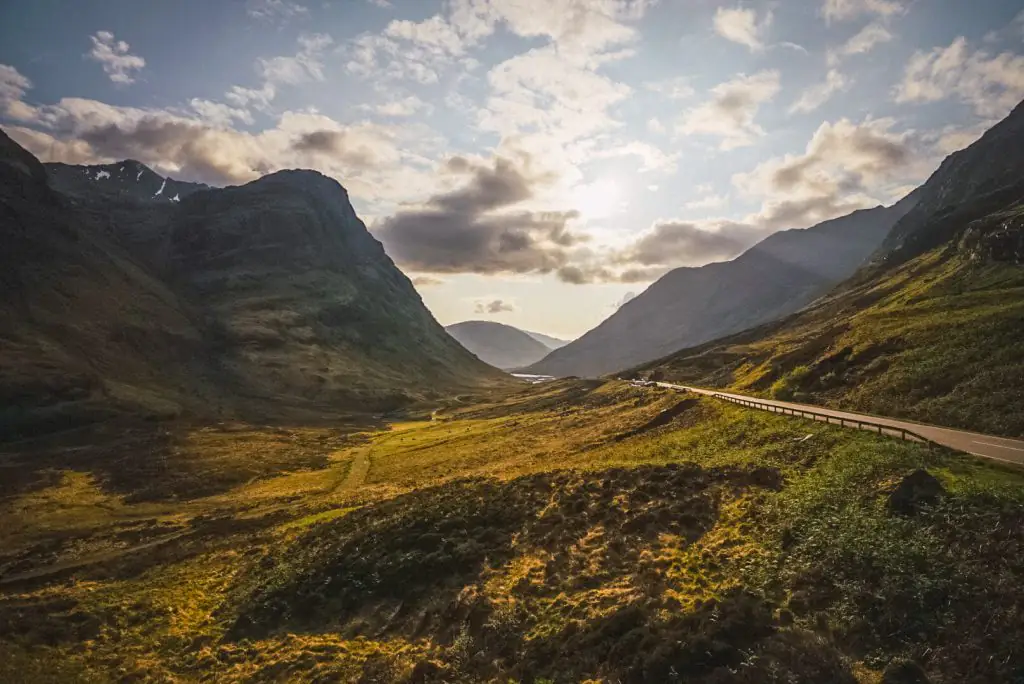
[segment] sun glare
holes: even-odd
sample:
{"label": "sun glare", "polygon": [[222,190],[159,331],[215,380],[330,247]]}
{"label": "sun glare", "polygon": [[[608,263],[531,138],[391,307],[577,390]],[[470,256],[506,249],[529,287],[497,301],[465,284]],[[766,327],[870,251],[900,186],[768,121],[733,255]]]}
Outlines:
{"label": "sun glare", "polygon": [[584,218],[601,218],[609,216],[619,207],[622,193],[619,184],[612,179],[604,178],[591,183],[577,186],[571,193],[572,207],[580,212]]}

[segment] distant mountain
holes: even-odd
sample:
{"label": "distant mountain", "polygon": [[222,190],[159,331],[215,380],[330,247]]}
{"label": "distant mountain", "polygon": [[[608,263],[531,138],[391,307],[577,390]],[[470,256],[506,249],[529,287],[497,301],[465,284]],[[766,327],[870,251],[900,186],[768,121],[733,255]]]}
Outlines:
{"label": "distant mountain", "polygon": [[539,333],[528,331],[523,331],[528,335],[543,344],[551,350],[557,349],[569,344],[572,340],[566,340]]}
{"label": "distant mountain", "polygon": [[863,210],[805,229],[776,232],[733,260],[694,268],[679,268],[669,272],[642,293],[626,303],[599,326],[530,367],[529,372],[560,376],[600,376],[793,313],[813,301],[850,275],[878,248],[895,223],[913,207],[917,198],[913,194],[893,206]]}
{"label": "distant mountain", "polygon": [[521,368],[537,361],[549,353],[551,349],[532,335],[512,326],[490,321],[467,321],[447,326],[446,329],[451,336],[481,360],[495,367],[510,370]]}
{"label": "distant mountain", "polygon": [[629,371],[707,387],[722,387],[992,433],[1024,436],[1024,234],[1024,103],[969,147],[949,157],[916,193],[918,204],[898,222],[871,261],[831,293],[804,310],[785,319],[678,352]]}
{"label": "distant mountain", "polygon": [[[352,410],[381,411],[437,394],[505,382],[505,375],[477,360],[448,336],[426,309],[409,280],[395,266],[355,214],[341,185],[312,171],[282,171],[237,188],[209,189],[160,178],[147,179],[146,170],[129,162],[101,167],[112,175],[97,177],[97,167],[45,167],[0,131],[0,290],[0,434],[10,435],[130,413],[167,416],[180,414],[242,416],[260,420]],[[162,200],[170,187],[179,201]]]}

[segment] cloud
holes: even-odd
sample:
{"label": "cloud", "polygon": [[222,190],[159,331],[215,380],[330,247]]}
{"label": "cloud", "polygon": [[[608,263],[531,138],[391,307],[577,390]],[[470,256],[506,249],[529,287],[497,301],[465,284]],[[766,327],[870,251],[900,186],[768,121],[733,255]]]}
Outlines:
{"label": "cloud", "polygon": [[258,60],[259,69],[263,78],[266,83],[295,85],[324,80],[323,63],[323,52],[334,43],[330,35],[322,34],[309,34],[300,36],[298,40],[300,49],[296,55],[290,57],[284,56]]}
{"label": "cloud", "polygon": [[696,200],[690,201],[683,204],[684,208],[692,210],[709,209],[717,209],[726,206],[727,198],[723,195],[715,194],[711,194]]}
{"label": "cloud", "polygon": [[500,299],[489,300],[491,301],[481,300],[475,300],[474,314],[497,314],[507,312],[515,312],[517,308],[514,303]]}
{"label": "cloud", "polygon": [[215,126],[229,128],[234,120],[250,125],[254,123],[252,115],[245,109],[231,107],[225,104],[198,98],[192,98],[189,103],[191,107],[200,118]]}
{"label": "cloud", "polygon": [[808,87],[788,110],[790,114],[801,112],[811,112],[818,108],[826,102],[836,93],[847,89],[851,84],[850,80],[836,69],[829,69],[825,82]]}
{"label": "cloud", "polygon": [[25,90],[32,84],[12,67],[0,66],[0,112],[19,124],[6,127],[10,135],[44,161],[60,161],[68,163],[107,163],[127,158],[135,158],[166,175],[218,185],[243,183],[283,168],[312,168],[342,180],[350,194],[365,201],[391,204],[408,198],[410,186],[429,192],[439,187],[437,175],[420,150],[431,144],[431,133],[413,122],[398,128],[371,122],[344,124],[322,115],[305,112],[283,112],[272,126],[251,133],[230,128],[230,122],[245,119],[245,114],[224,104],[195,99],[187,109],[149,109],[113,106],[93,100],[67,97],[53,104],[35,106],[24,102]]}
{"label": "cloud", "polygon": [[772,15],[770,11],[759,24],[755,10],[738,8],[732,9],[719,7],[716,12],[713,21],[714,29],[717,34],[728,40],[745,46],[754,52],[764,48],[763,35],[772,22]]}
{"label": "cloud", "polygon": [[433,107],[416,96],[408,96],[400,99],[395,99],[383,104],[375,106],[364,106],[363,108],[374,112],[382,116],[395,117],[410,117],[422,111],[428,114],[433,111]]}
{"label": "cloud", "polygon": [[445,281],[436,277],[425,275],[420,275],[412,278],[412,282],[415,287],[428,287],[442,285]]}
{"label": "cloud", "polygon": [[246,0],[245,4],[246,12],[249,16],[255,19],[271,21],[286,21],[301,16],[308,16],[308,8],[301,4],[290,0]]}
{"label": "cloud", "polygon": [[618,254],[615,260],[621,264],[638,264],[642,266],[696,266],[715,261],[727,260],[738,255],[767,235],[764,231],[754,226],[728,221],[714,221],[698,222],[675,220],[657,221],[650,231],[638,239],[635,243]]}
{"label": "cloud", "polygon": [[892,41],[895,36],[883,25],[877,21],[866,26],[848,40],[837,50],[828,52],[828,58],[830,66],[835,66],[841,58],[868,53],[880,44]]}
{"label": "cloud", "polygon": [[531,174],[528,165],[518,166],[508,159],[497,157],[490,166],[457,157],[448,162],[449,172],[469,176],[460,188],[431,197],[423,207],[403,210],[384,220],[375,230],[391,256],[404,268],[425,273],[549,273],[569,264],[573,247],[584,241],[584,237],[573,233],[567,225],[578,216],[575,212],[529,211],[515,207],[534,196],[537,187],[551,181],[547,176]]}
{"label": "cloud", "polygon": [[32,85],[29,79],[21,74],[12,66],[0,64],[0,114],[15,120],[23,120],[28,117],[32,116],[34,110],[22,101],[25,93]]}
{"label": "cloud", "polygon": [[840,21],[852,19],[866,15],[875,15],[885,18],[905,13],[907,8],[904,0],[825,0],[821,11],[827,22]]}
{"label": "cloud", "polygon": [[764,135],[764,130],[754,122],[761,105],[773,99],[780,89],[779,71],[767,70],[748,76],[741,74],[729,81],[720,84],[711,89],[712,99],[686,112],[676,127],[677,134],[684,135],[702,134],[721,138],[720,149],[728,150],[753,144],[753,139]]}
{"label": "cloud", "polygon": [[895,98],[898,103],[917,102],[932,102],[954,98],[972,106],[976,114],[991,119],[1002,119],[1024,96],[1024,56],[1006,52],[993,56],[983,50],[971,51],[964,37],[958,37],[947,47],[937,47],[928,52],[920,51],[914,53],[906,66],[902,81],[895,87]]}
{"label": "cloud", "polygon": [[264,82],[259,88],[252,88],[236,85],[232,86],[225,94],[225,99],[241,110],[246,110],[251,107],[259,111],[268,112],[272,101],[277,97],[279,85],[300,85],[305,83],[325,80],[323,55],[333,43],[332,37],[325,34],[303,34],[298,37],[299,50],[293,56],[279,56],[267,59],[261,58],[256,60],[256,68]]}
{"label": "cloud", "polygon": [[114,34],[108,31],[99,31],[90,37],[92,44],[92,48],[86,56],[90,59],[99,63],[112,82],[124,85],[135,83],[135,73],[145,67],[146,61],[141,57],[129,53],[130,45],[124,41],[116,40]]}
{"label": "cloud", "polygon": [[761,212],[744,220],[763,229],[805,227],[858,209],[878,205],[877,195],[889,196],[886,188],[926,174],[916,143],[909,132],[898,133],[892,130],[896,122],[891,119],[870,119],[858,124],[844,118],[833,123],[825,122],[814,133],[802,155],[787,155],[764,162],[748,173],[733,176],[733,185],[747,194],[764,198]]}

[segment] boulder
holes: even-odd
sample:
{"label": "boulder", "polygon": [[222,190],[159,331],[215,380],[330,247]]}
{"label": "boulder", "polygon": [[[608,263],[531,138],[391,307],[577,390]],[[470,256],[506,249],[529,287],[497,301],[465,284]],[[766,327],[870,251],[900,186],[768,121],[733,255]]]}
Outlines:
{"label": "boulder", "polygon": [[919,469],[903,478],[890,494],[888,500],[889,512],[901,515],[913,515],[919,511],[922,506],[930,506],[939,502],[946,492],[939,481],[924,469]]}

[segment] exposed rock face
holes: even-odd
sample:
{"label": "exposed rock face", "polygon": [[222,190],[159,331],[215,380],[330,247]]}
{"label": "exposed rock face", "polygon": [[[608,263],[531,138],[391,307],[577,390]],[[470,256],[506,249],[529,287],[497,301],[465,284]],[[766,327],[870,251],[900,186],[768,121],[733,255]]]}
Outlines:
{"label": "exposed rock face", "polygon": [[939,502],[946,493],[944,489],[937,479],[925,470],[919,469],[905,477],[890,494],[888,498],[888,507],[891,512],[902,515],[913,515],[925,506],[930,506]]}
{"label": "exposed rock face", "polygon": [[1024,136],[1024,101],[1003,120],[990,129],[970,146],[947,157],[937,170],[919,190],[919,202],[896,225],[882,247],[877,260],[891,263],[903,261],[932,248],[952,241],[964,232],[972,222],[1018,202],[1024,197],[1024,146],[1020,143]]}
{"label": "exposed rock face", "polygon": [[560,376],[567,375],[596,376],[613,372],[793,313],[828,291],[840,281],[850,276],[880,245],[896,221],[914,205],[916,198],[912,195],[896,205],[861,211],[803,230],[791,230],[773,234],[732,261],[673,270],[625,305],[596,328],[527,369],[531,372]]}
{"label": "exposed rock face", "polygon": [[527,333],[512,326],[490,321],[467,321],[445,327],[447,332],[468,350],[486,363],[499,368],[511,370],[521,368],[540,360],[550,352],[550,348]]}
{"label": "exposed rock face", "polygon": [[[420,396],[503,381],[504,375],[480,362],[451,339],[425,308],[410,281],[395,266],[358,219],[339,183],[314,172],[284,171],[236,188],[182,190],[176,203],[145,196],[75,190],[74,196],[55,190],[43,165],[0,133],[0,284],[5,294],[0,307],[0,433],[20,433],[142,409],[156,415],[245,413],[268,418],[290,411],[386,410]],[[70,166],[56,173],[78,175]]]}

